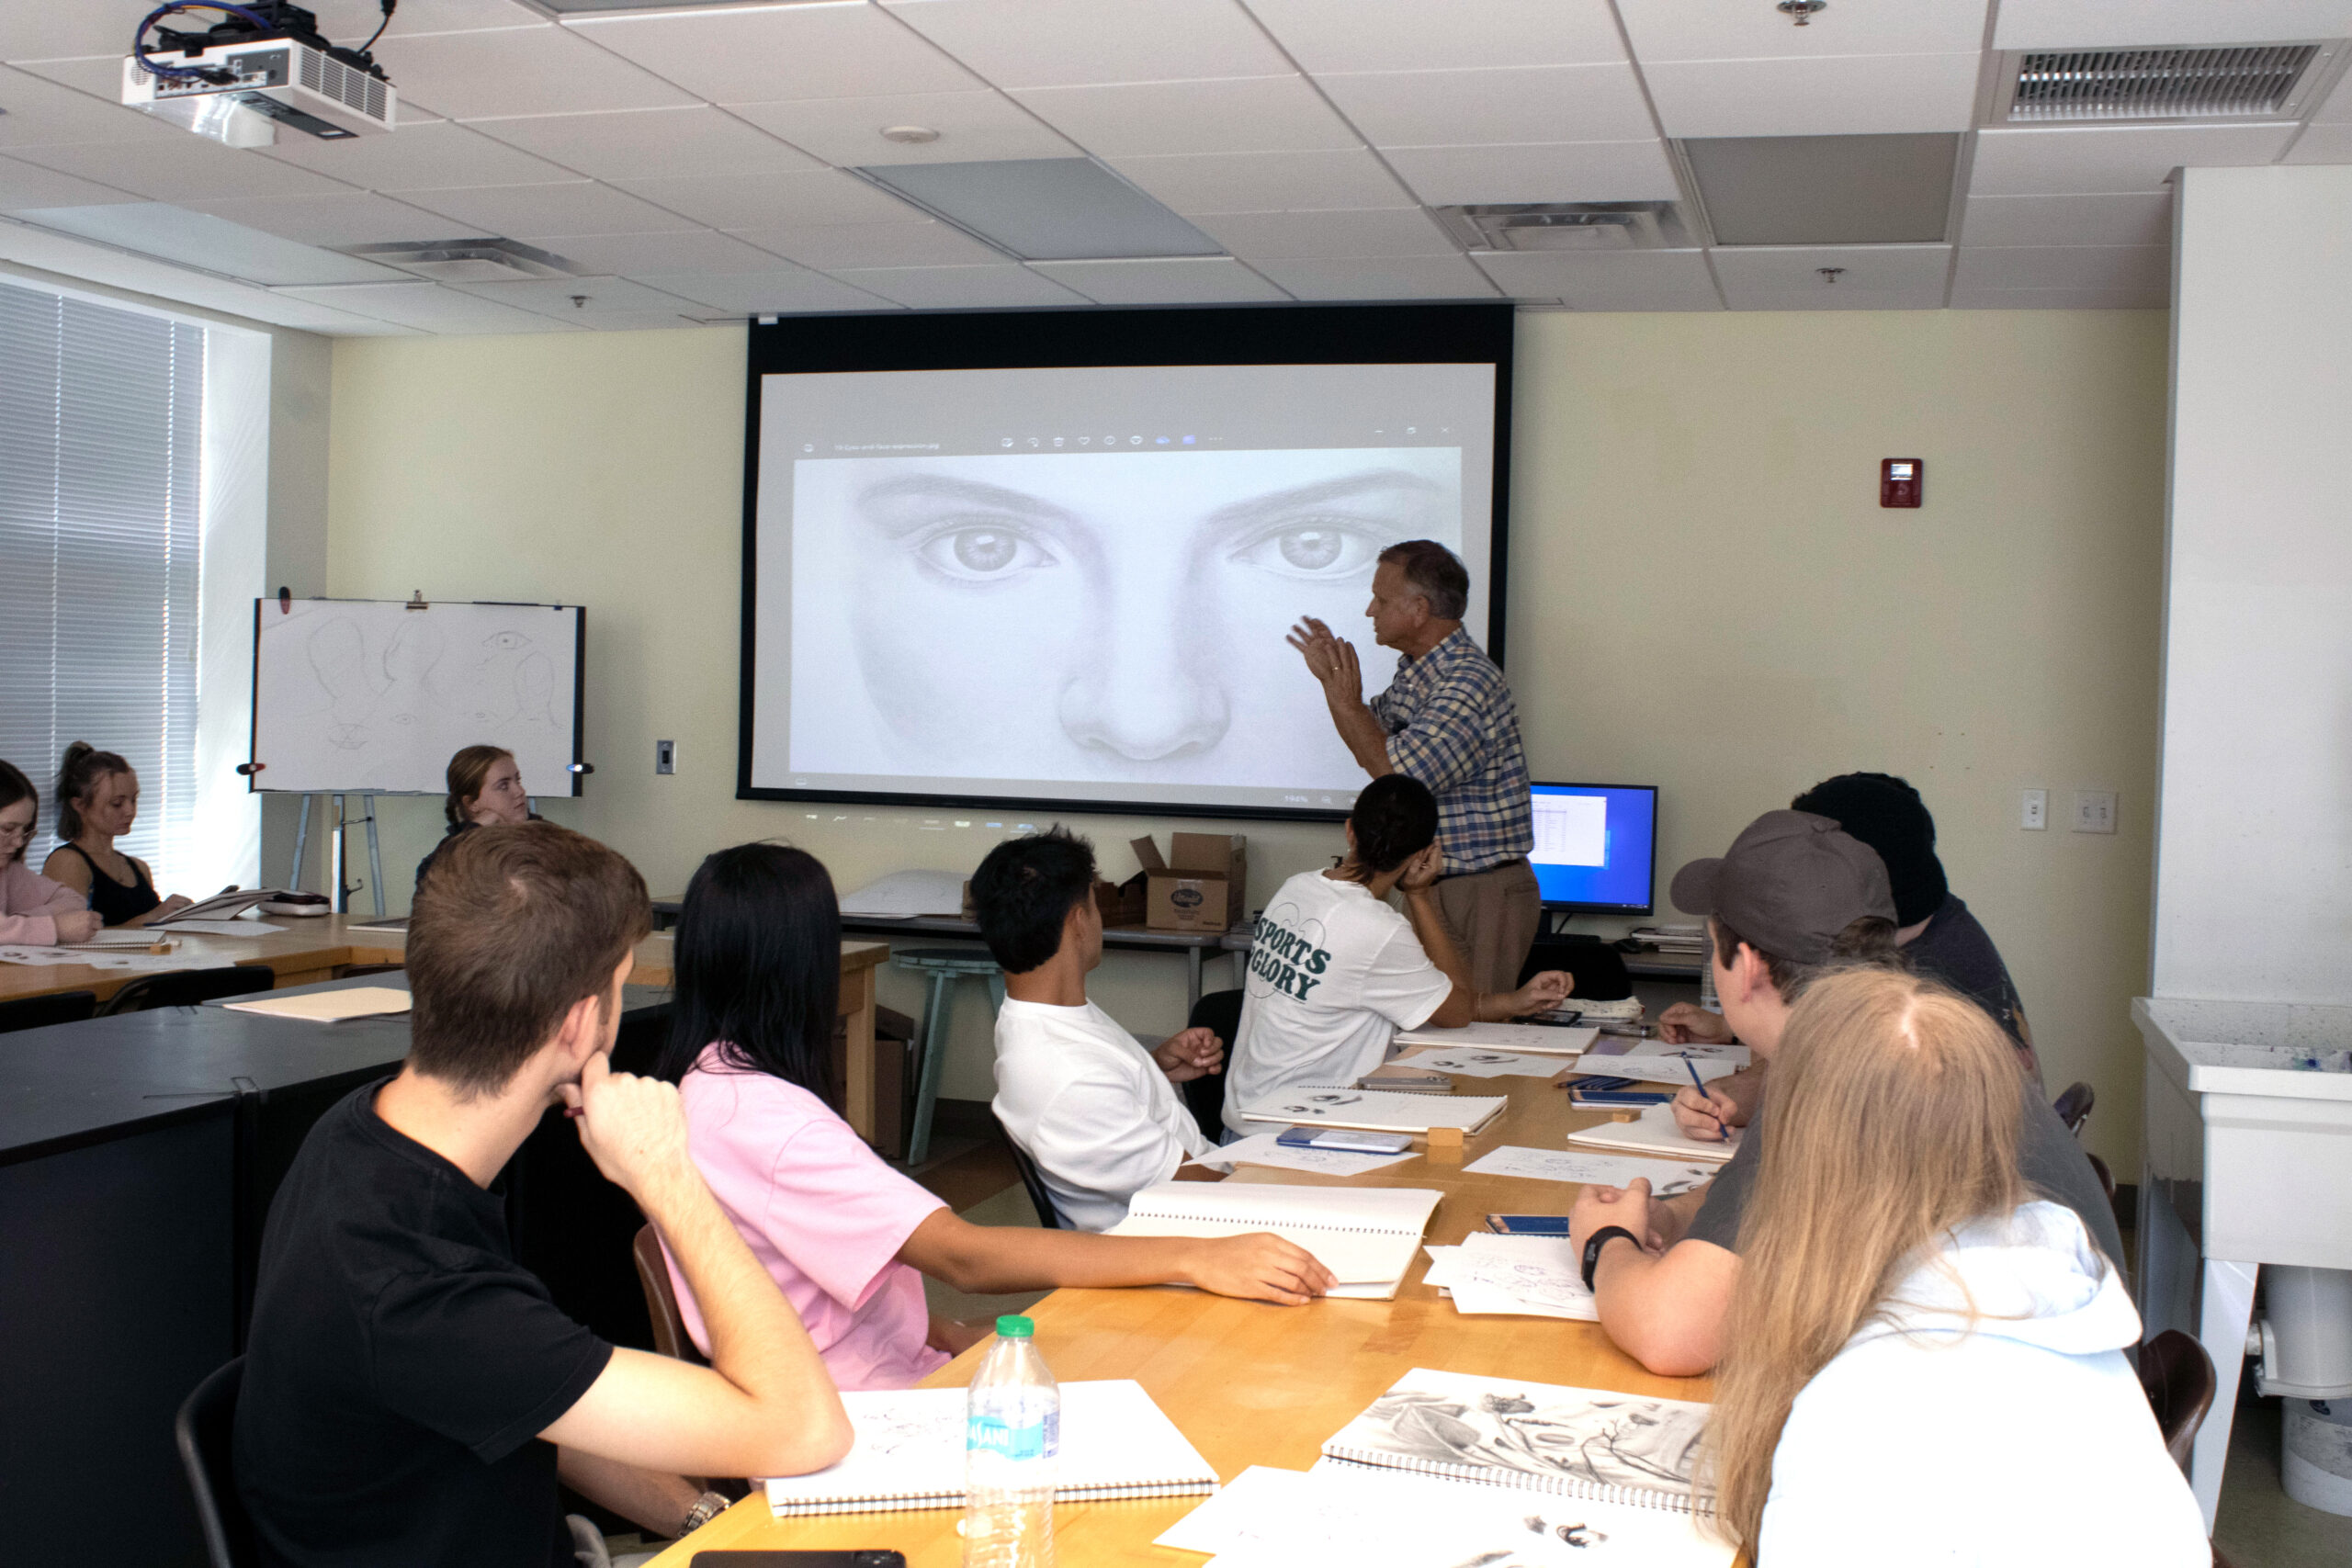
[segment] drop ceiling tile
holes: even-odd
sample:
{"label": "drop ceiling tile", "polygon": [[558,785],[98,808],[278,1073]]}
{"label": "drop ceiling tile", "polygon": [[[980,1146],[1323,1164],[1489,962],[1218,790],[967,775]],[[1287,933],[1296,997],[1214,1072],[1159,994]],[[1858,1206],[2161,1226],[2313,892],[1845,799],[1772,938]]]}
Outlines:
{"label": "drop ceiling tile", "polygon": [[637,280],[687,299],[707,309],[746,315],[836,311],[869,311],[892,308],[887,300],[818,272],[779,262],[763,270],[743,273],[662,272],[642,274]]}
{"label": "drop ceiling tile", "polygon": [[400,280],[401,274],[363,260],[250,228],[220,217],[166,203],[148,202],[30,210],[18,215],[26,221],[185,266],[261,285],[314,285]]}
{"label": "drop ceiling tile", "polygon": [[1296,299],[1317,300],[1430,299],[1487,299],[1499,292],[1485,274],[1459,254],[1398,257],[1253,259],[1252,265]]}
{"label": "drop ceiling tile", "polygon": [[[1736,310],[1939,309],[1945,298],[1953,248],[1948,245],[1873,245],[1870,246],[1718,247],[1710,254],[1726,306]],[[1824,268],[1838,268],[1835,277],[1823,276]]]}
{"label": "drop ceiling tile", "polygon": [[440,115],[458,119],[685,106],[695,101],[691,94],[560,28],[539,26],[519,28],[414,36],[400,40],[396,56],[388,49],[384,62],[404,99],[413,98]]}
{"label": "drop ceiling tile", "polygon": [[1360,150],[1193,154],[1115,159],[1111,165],[1125,177],[1178,213],[1348,209],[1414,206],[1415,199],[1371,152]]}
{"label": "drop ceiling tile", "polygon": [[[399,0],[398,8],[374,53],[391,73],[398,45],[409,36],[545,25],[546,17],[517,0]],[[322,34],[335,43],[356,47],[384,20],[378,0],[308,0],[307,7],[317,16]]]}
{"label": "drop ceiling tile", "polygon": [[2161,293],[2169,290],[2170,246],[2092,246],[1970,247],[1962,248],[1953,283],[1974,290],[2029,288],[2095,289]]}
{"label": "drop ceiling tile", "polygon": [[1091,152],[1106,158],[1185,153],[1301,151],[1360,147],[1359,139],[1300,75],[1278,75],[1228,80],[1203,80],[1105,86],[1059,87],[1017,92],[1014,96],[1051,125]]}
{"label": "drop ceiling tile", "polygon": [[1639,297],[1649,299],[1666,297],[1716,298],[1714,282],[1708,271],[1703,253],[1696,248],[1656,251],[1594,253],[1473,253],[1471,258],[1506,294],[1523,299],[1563,299],[1575,308],[1589,308],[1590,301],[1607,298]]}
{"label": "drop ceiling tile", "polygon": [[1287,71],[1290,63],[1233,0],[883,0],[887,10],[996,85],[1008,89],[1266,75]]}
{"label": "drop ceiling tile", "polygon": [[480,334],[582,330],[572,324],[424,282],[391,284],[284,288],[274,292],[438,334]]}
{"label": "drop ceiling tile", "polygon": [[833,276],[899,304],[923,310],[1037,308],[1088,305],[1089,299],[1019,265],[837,270]]}
{"label": "drop ceiling tile", "polygon": [[1317,79],[1343,114],[1377,147],[1442,146],[1631,140],[1655,135],[1655,128],[1632,66],[1619,63],[1445,71],[1417,71],[1321,75]]}
{"label": "drop ceiling tile", "polygon": [[160,200],[172,201],[230,197],[334,193],[350,189],[341,183],[244,150],[231,149],[194,134],[183,133],[164,142],[86,143],[13,149],[11,155],[39,165]]}
{"label": "drop ceiling tile", "polygon": [[53,171],[12,158],[0,157],[0,212],[22,209],[85,206],[137,201],[142,199],[132,193]]}
{"label": "drop ceiling tile", "polygon": [[1987,7],[1985,0],[1933,0],[1927,4],[1886,5],[1841,0],[1801,27],[1764,0],[1617,0],[1636,58],[1646,66],[1663,62],[1823,58],[1838,55],[1974,52],[1982,49]]}
{"label": "drop ceiling tile", "polygon": [[2352,0],[2261,0],[2261,4],[2213,5],[2208,0],[2131,0],[2127,6],[2109,0],[2002,0],[1993,47],[1999,50],[2099,48],[2123,45],[2253,43],[2343,37],[2352,33]]}
{"label": "drop ceiling tile", "polygon": [[1970,197],[1960,237],[1967,246],[2169,244],[2171,232],[2171,197],[2167,192],[2150,195],[2112,195]]}
{"label": "drop ceiling tile", "polygon": [[1301,66],[1311,73],[1409,71],[1621,62],[1627,58],[1608,0],[1248,0],[1252,12]]}
{"label": "drop ceiling tile", "polygon": [[2305,128],[2281,162],[2291,164],[2352,164],[2352,124],[2314,124]]}
{"label": "drop ceiling tile", "polygon": [[177,127],[112,101],[112,94],[103,99],[54,81],[36,72],[0,68],[0,149],[81,142],[131,141],[162,142],[190,135]]}
{"label": "drop ceiling tile", "polygon": [[751,272],[775,265],[774,255],[733,237],[705,229],[645,233],[583,236],[519,235],[526,243],[550,253],[588,273],[632,276],[657,271]]}
{"label": "drop ceiling tile", "polygon": [[1581,313],[1681,313],[1703,311],[1719,312],[1726,309],[1715,292],[1656,293],[1636,289],[1595,289],[1561,303]]}
{"label": "drop ceiling tile", "polygon": [[1965,130],[1973,120],[1981,56],[1968,53],[1645,63],[1644,71],[1667,136],[1678,138],[1910,133]]}
{"label": "drop ceiling tile", "polygon": [[1545,145],[1436,147],[1387,150],[1385,158],[1420,199],[1432,206],[1476,203],[1673,199],[1679,196],[1671,164],[1660,141],[1655,139]]}
{"label": "drop ceiling tile", "polygon": [[2348,73],[2338,80],[2327,96],[2310,117],[2314,122],[2335,124],[2352,121],[2352,73]]}
{"label": "drop ceiling tile", "polygon": [[829,170],[767,175],[729,175],[616,182],[624,188],[697,223],[730,231],[828,224],[930,220],[922,212],[849,175]]}
{"label": "drop ceiling tile", "polygon": [[919,223],[842,224],[745,231],[741,237],[766,251],[820,271],[834,272],[843,268],[913,267],[1001,264],[1009,259],[1001,253],[944,222],[927,221]]}
{"label": "drop ceiling tile", "polygon": [[676,331],[697,331],[732,322],[731,314],[726,323],[712,320],[708,308],[685,303],[679,311],[650,310],[635,312],[622,311],[605,312],[583,323],[596,332],[620,332],[659,330]]}
{"label": "drop ceiling tile", "polygon": [[193,209],[310,245],[334,247],[403,241],[461,237],[450,219],[371,192],[350,192],[326,195],[256,197],[181,203]]}
{"label": "drop ceiling tile", "polygon": [[609,186],[592,181],[404,193],[403,199],[460,222],[483,234],[500,236],[639,233],[674,231],[683,227],[681,217]]}
{"label": "drop ceiling tile", "polygon": [[2169,305],[2168,291],[2072,289],[1966,290],[1954,288],[1949,307],[1957,310],[2085,310],[2163,309]]}
{"label": "drop ceiling tile", "polygon": [[583,277],[444,286],[479,298],[582,325],[594,325],[597,317],[610,313],[667,311],[675,314],[694,308],[695,302],[637,281],[613,276]]}
{"label": "drop ceiling tile", "polygon": [[370,190],[396,194],[405,191],[566,182],[579,177],[572,172],[524,152],[468,128],[444,121],[419,125],[402,124],[391,133],[328,142],[305,136],[284,138],[266,155]]}
{"label": "drop ceiling tile", "polygon": [[1198,214],[1192,220],[1237,255],[1254,262],[1261,258],[1327,259],[1443,256],[1455,254],[1457,248],[1435,222],[1419,209],[1388,209],[1361,211]]}
{"label": "drop ceiling tile", "polygon": [[[1078,150],[1009,98],[990,90],[939,94],[902,94],[730,106],[729,112],[837,166],[853,166],[1063,157],[1076,155]],[[882,129],[913,125],[940,132],[936,141],[909,144],[884,140]]]}
{"label": "drop ceiling tile", "polygon": [[818,162],[761,130],[710,107],[480,120],[472,127],[484,134],[594,179],[613,180],[689,175],[768,174],[820,167]]}
{"label": "drop ceiling tile", "polygon": [[20,62],[17,67],[23,73],[39,76],[121,110],[124,115],[153,119],[141,111],[119,105],[123,51],[85,58],[64,58]]}
{"label": "drop ceiling tile", "polygon": [[865,5],[805,4],[697,11],[673,15],[577,16],[565,28],[713,103],[764,102],[819,97],[956,91],[985,85],[956,61],[879,10]]}
{"label": "drop ceiling tile", "polygon": [[1970,186],[1971,196],[2154,192],[2164,188],[2173,168],[2183,166],[2236,166],[2273,163],[2295,131],[2293,125],[2270,123],[2182,127],[2154,126],[1994,129],[1979,131]]}
{"label": "drop ceiling tile", "polygon": [[0,60],[17,61],[112,54],[119,59],[130,51],[135,27],[154,6],[126,0],[107,4],[85,0],[62,5],[55,0],[0,0]]}
{"label": "drop ceiling tile", "polygon": [[1129,305],[1276,301],[1289,298],[1278,288],[1228,257],[1050,262],[1030,263],[1032,269],[1102,304]]}

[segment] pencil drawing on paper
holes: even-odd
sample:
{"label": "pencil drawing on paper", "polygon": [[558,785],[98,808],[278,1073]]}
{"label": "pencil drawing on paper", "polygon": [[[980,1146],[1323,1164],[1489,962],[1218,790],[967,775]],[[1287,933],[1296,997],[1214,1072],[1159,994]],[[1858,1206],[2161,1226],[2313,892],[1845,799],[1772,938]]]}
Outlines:
{"label": "pencil drawing on paper", "polygon": [[1420,1461],[1573,1478],[1598,1485],[1660,1490],[1689,1487],[1704,1427],[1704,1408],[1678,1402],[1464,1379],[1466,1388],[1397,1385],[1373,1404],[1339,1439],[1355,1446]]}

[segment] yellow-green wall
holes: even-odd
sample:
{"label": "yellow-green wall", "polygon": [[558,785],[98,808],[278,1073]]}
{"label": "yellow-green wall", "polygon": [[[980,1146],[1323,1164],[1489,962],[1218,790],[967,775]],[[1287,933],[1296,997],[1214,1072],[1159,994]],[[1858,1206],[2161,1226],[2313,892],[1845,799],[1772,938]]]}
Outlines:
{"label": "yellow-green wall", "polygon": [[[2028,1003],[2052,1086],[2088,1077],[2101,1096],[2087,1138],[2128,1177],[2137,1165],[2138,1047],[2124,1008],[2145,983],[2158,660],[2167,323],[2162,312],[1854,312],[1838,314],[1522,315],[1515,396],[1508,659],[1536,776],[1662,785],[1660,884],[1683,859],[1718,852],[1747,819],[1829,773],[1872,767],[1910,776],[1936,810],[1951,880],[1996,935]],[[676,891],[709,848],[784,834],[827,860],[844,889],[899,867],[968,868],[994,838],[968,812],[795,807],[734,800],[743,362],[739,329],[519,337],[339,340],[334,359],[327,591],[345,596],[543,600],[588,604],[587,796],[542,808],[630,854],[657,892]],[[1182,1024],[1182,967],[1169,959],[1114,954],[1097,996],[1140,1033]],[[1250,824],[1252,901],[1334,847],[1327,829]],[[412,866],[437,833],[437,801],[383,802],[388,903],[404,908]],[[972,1003],[948,1068],[948,1094],[987,1097],[987,1046]],[[1915,513],[1876,507],[1879,459],[1924,458],[1928,504]],[[2111,838],[2066,831],[2076,786],[2119,790],[2120,831]],[[1114,875],[1131,866],[1125,840],[1164,821],[1085,818]],[[2018,790],[2051,790],[2052,829],[2018,830]],[[653,740],[679,742],[679,773],[652,774]],[[893,976],[884,1000],[918,1012],[919,994]]]}

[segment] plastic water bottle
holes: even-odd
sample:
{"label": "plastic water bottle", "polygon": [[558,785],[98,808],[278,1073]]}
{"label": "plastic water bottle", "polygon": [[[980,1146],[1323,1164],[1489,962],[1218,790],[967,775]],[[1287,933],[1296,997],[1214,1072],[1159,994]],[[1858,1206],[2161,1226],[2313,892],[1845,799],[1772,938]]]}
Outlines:
{"label": "plastic water bottle", "polygon": [[1031,1319],[1009,1314],[997,1319],[997,1338],[969,1386],[967,1437],[967,1508],[962,1526],[964,1568],[1052,1568],[1056,1561],[1052,1516],[1058,1448],[1059,1389],[1035,1348]]}

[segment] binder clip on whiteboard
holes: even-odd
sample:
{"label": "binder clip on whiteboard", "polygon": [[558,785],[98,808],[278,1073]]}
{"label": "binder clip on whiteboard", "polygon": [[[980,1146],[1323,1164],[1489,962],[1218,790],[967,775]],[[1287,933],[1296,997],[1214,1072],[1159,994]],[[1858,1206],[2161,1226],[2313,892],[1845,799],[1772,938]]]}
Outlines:
{"label": "binder clip on whiteboard", "polygon": [[413,590],[412,599],[404,605],[405,610],[419,612],[429,610],[430,606],[422,594],[421,589]]}

